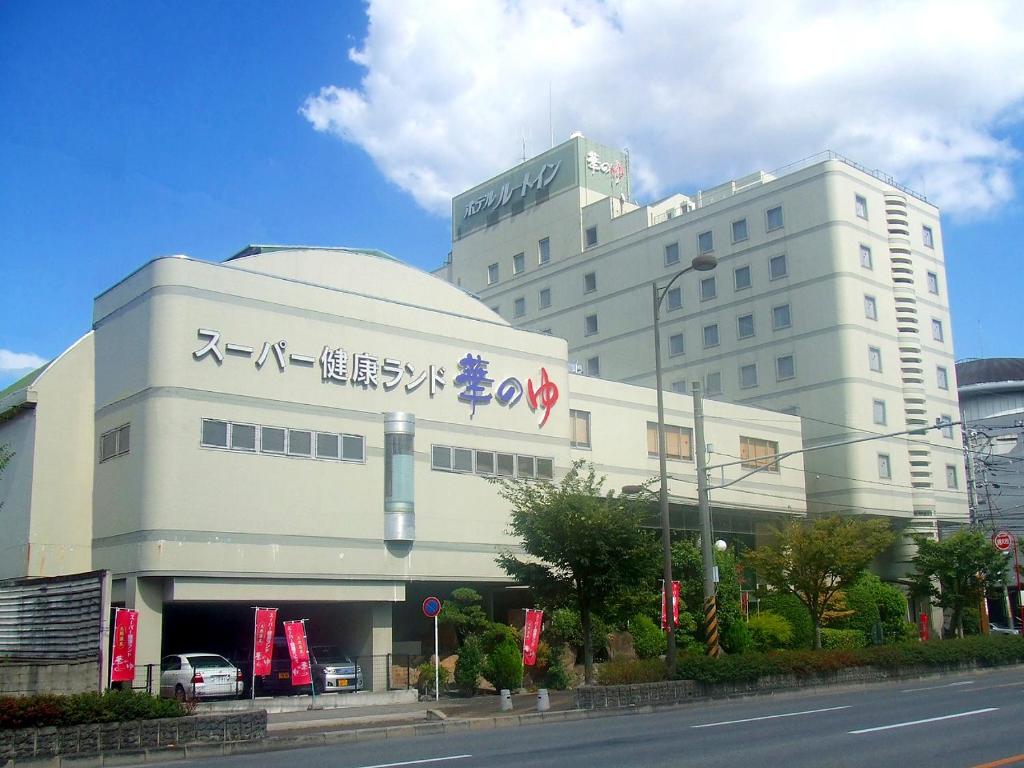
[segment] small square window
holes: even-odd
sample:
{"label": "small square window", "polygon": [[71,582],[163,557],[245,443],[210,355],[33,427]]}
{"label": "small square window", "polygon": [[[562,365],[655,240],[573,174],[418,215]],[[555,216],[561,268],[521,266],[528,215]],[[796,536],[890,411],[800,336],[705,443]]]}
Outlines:
{"label": "small square window", "polygon": [[596,246],[598,243],[598,237],[597,226],[593,226],[586,229],[584,242],[585,244],[585,248],[590,248]]}
{"label": "small square window", "polygon": [[281,428],[262,426],[260,429],[260,443],[261,451],[265,453],[280,454],[285,453],[286,430]]}
{"label": "small square window", "polygon": [[464,472],[468,473],[473,471],[473,454],[472,450],[463,448],[452,448],[452,470],[458,472]]}
{"label": "small square window", "polygon": [[743,365],[739,369],[740,387],[745,389],[756,387],[758,384],[757,369],[756,364]]}
{"label": "small square window", "polygon": [[878,320],[876,299],[872,296],[868,295],[864,295],[864,306],[865,318],[872,320]]}
{"label": "small square window", "polygon": [[364,437],[357,435],[342,435],[342,459],[346,461],[356,461],[361,462],[365,460],[364,445]]}
{"label": "small square window", "polygon": [[937,366],[936,371],[937,385],[939,389],[945,390],[949,389],[948,369],[942,366]]}
{"label": "small square window", "polygon": [[571,447],[582,448],[591,448],[590,423],[591,416],[590,412],[570,409],[571,434],[570,439]]}
{"label": "small square window", "polygon": [[670,337],[670,356],[678,356],[683,355],[685,351],[684,342],[684,337],[682,333],[675,334]]}
{"label": "small square window", "polygon": [[675,287],[670,289],[666,295],[667,311],[679,310],[682,306],[682,302],[681,287]]}
{"label": "small square window", "polygon": [[867,245],[860,245],[860,263],[863,268],[869,269],[873,269],[872,251]]}
{"label": "small square window", "polygon": [[513,274],[516,275],[523,273],[525,270],[525,253],[518,253],[513,256]]}
{"label": "small square window", "polygon": [[713,233],[709,231],[698,234],[698,250],[700,254],[705,254],[713,252],[714,248],[713,239]]}
{"label": "small square window", "polygon": [[681,394],[686,394],[686,381],[675,381],[671,383],[671,388],[673,392]]}
{"label": "small square window", "polygon": [[737,324],[738,338],[741,339],[752,338],[755,334],[754,317],[752,313],[737,317]]}
{"label": "small square window", "polygon": [[773,324],[773,330],[779,330],[791,327],[791,319],[790,304],[785,304],[773,308],[772,312]]}
{"label": "small square window", "polygon": [[749,266],[744,266],[734,269],[734,285],[736,291],[747,289],[751,287],[751,272]]}
{"label": "small square window", "polygon": [[705,376],[705,393],[708,395],[720,395],[722,392],[722,381],[721,372],[715,371],[713,372],[708,372]]}
{"label": "small square window", "polygon": [[598,333],[598,318],[596,314],[592,314],[585,317],[585,336],[590,336]]}
{"label": "small square window", "polygon": [[323,458],[336,459],[340,458],[340,442],[339,435],[327,433],[320,433],[318,432],[316,436],[316,454],[318,458]]}
{"label": "small square window", "polygon": [[589,272],[584,274],[583,280],[584,282],[584,293],[591,293],[597,291],[597,285],[596,272]]}
{"label": "small square window", "polygon": [[496,456],[496,474],[500,476],[511,477],[514,475],[515,461],[513,454],[499,453]]}
{"label": "small square window", "polygon": [[713,275],[706,278],[702,278],[700,282],[700,293],[702,301],[712,299],[716,297],[717,290],[716,285],[716,279]]}
{"label": "small square window", "polygon": [[227,422],[215,420],[205,419],[202,422],[202,431],[201,444],[205,446],[213,447],[228,448],[228,426]]}
{"label": "small square window", "polygon": [[928,271],[926,276],[927,280],[927,287],[929,292],[938,296],[939,292],[938,278],[937,273]]}
{"label": "small square window", "polygon": [[526,309],[525,298],[519,297],[514,300],[513,307],[513,316],[517,318],[522,317],[526,314]]}
{"label": "small square window", "polygon": [[952,418],[949,414],[944,414],[939,417],[939,420],[942,425],[940,431],[941,437],[948,439],[953,439],[953,433]]}
{"label": "small square window", "polygon": [[312,432],[305,430],[289,430],[288,435],[288,452],[290,455],[303,456],[312,456]]}
{"label": "small square window", "polygon": [[746,241],[748,239],[747,220],[743,218],[732,223],[732,242],[735,243]]}
{"label": "small square window", "polygon": [[933,229],[925,224],[922,228],[922,234],[924,245],[929,248],[934,248]]}
{"label": "small square window", "polygon": [[784,224],[782,206],[777,206],[766,210],[766,229],[770,232],[783,228]]}
{"label": "small square window", "polygon": [[476,474],[490,475],[494,474],[495,468],[495,453],[488,451],[476,451],[475,457],[476,459]]}
{"label": "small square window", "polygon": [[947,488],[952,489],[956,489],[959,487],[958,480],[958,474],[956,465],[946,465],[946,478]]}
{"label": "small square window", "polygon": [[535,462],[534,457],[529,456],[517,455],[517,473],[520,478],[534,478],[536,473]]}
{"label": "small square window", "polygon": [[778,381],[784,381],[795,377],[795,361],[793,355],[780,356],[776,360],[776,372]]}
{"label": "small square window", "polygon": [[538,241],[538,264],[541,265],[547,264],[550,260],[550,243],[549,238],[543,238]]}
{"label": "small square window", "polygon": [[932,319],[931,323],[932,329],[933,339],[942,342],[944,339],[944,333],[942,321],[938,319]]}
{"label": "small square window", "polygon": [[679,250],[678,243],[672,243],[665,246],[664,260],[666,266],[671,266],[679,263]]}
{"label": "small square window", "polygon": [[553,459],[549,458],[542,458],[538,457],[536,460],[536,478],[542,480],[549,480],[553,479]]}
{"label": "small square window", "polygon": [[550,307],[551,303],[551,292],[550,288],[545,288],[540,290],[539,295],[539,303],[538,305],[540,309],[545,309]]}
{"label": "small square window", "polygon": [[714,347],[718,346],[720,342],[719,333],[719,327],[717,323],[703,326],[703,346],[706,348]]}
{"label": "small square window", "polygon": [[230,434],[231,435],[230,446],[232,450],[251,451],[256,451],[256,428],[254,425],[238,424],[232,424]]}
{"label": "small square window", "polygon": [[890,456],[887,454],[879,453],[877,457],[878,473],[880,479],[892,479]]}
{"label": "small square window", "polygon": [[499,264],[495,263],[488,266],[488,283],[489,285],[497,283],[499,280]]}
{"label": "small square window", "polygon": [[886,425],[887,423],[886,404],[884,400],[874,399],[873,402],[873,423],[877,425]]}
{"label": "small square window", "polygon": [[435,445],[432,448],[432,469],[451,470],[451,447]]}
{"label": "small square window", "polygon": [[860,195],[855,195],[855,210],[857,217],[867,220],[868,218],[868,211],[866,198]]}
{"label": "small square window", "polygon": [[869,367],[871,371],[878,372],[882,372],[882,357],[880,348],[874,347],[869,347]]}
{"label": "small square window", "polygon": [[586,364],[587,376],[597,377],[600,376],[600,361],[599,357],[592,357],[587,360]]}
{"label": "small square window", "polygon": [[773,280],[784,277],[788,274],[788,267],[785,253],[770,258],[769,263],[769,278]]}

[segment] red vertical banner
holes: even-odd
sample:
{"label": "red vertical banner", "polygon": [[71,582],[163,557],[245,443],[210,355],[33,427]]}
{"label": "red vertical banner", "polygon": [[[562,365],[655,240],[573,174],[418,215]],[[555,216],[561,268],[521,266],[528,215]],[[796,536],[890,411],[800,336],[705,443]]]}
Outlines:
{"label": "red vertical banner", "polygon": [[277,612],[277,608],[255,608],[253,658],[253,676],[263,676],[271,674],[271,665],[273,650],[273,643]]}
{"label": "red vertical banner", "polygon": [[[681,598],[681,587],[679,581],[673,581],[673,623],[675,627],[679,627],[679,617]],[[663,583],[662,593],[661,616],[661,628],[663,631],[667,629],[666,612],[666,597]]]}
{"label": "red vertical banner", "polygon": [[526,666],[532,666],[536,664],[537,656],[537,652],[542,625],[543,610],[537,609],[527,609],[524,629],[523,634],[523,664]]}
{"label": "red vertical banner", "polygon": [[288,621],[283,624],[291,663],[291,682],[293,686],[297,685],[312,684],[312,679],[309,658],[309,653],[303,621]]}
{"label": "red vertical banner", "polygon": [[115,608],[113,644],[111,653],[110,683],[116,682],[133,681],[135,676],[135,666],[138,614],[136,610]]}
{"label": "red vertical banner", "polygon": [[919,636],[921,641],[929,641],[929,628],[928,615],[926,612],[922,612],[919,617]]}

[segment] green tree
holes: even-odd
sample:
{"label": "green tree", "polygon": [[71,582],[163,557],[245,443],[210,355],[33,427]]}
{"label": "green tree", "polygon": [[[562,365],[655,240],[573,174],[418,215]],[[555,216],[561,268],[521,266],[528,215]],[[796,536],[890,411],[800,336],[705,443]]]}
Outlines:
{"label": "green tree", "polygon": [[438,618],[440,623],[451,626],[454,630],[461,646],[468,636],[485,632],[489,628],[490,623],[481,605],[483,598],[476,590],[468,587],[454,589],[451,595],[451,599],[444,601]]}
{"label": "green tree", "polygon": [[745,553],[744,562],[756,570],[760,578],[777,590],[795,595],[807,609],[814,628],[814,648],[820,649],[822,616],[837,593],[851,585],[872,560],[892,543],[893,537],[888,520],[834,517],[808,521],[793,521],[784,526],[778,533],[774,542]]}
{"label": "green tree", "polygon": [[911,562],[914,567],[913,588],[916,594],[928,595],[936,605],[951,611],[951,626],[960,638],[964,633],[964,613],[966,609],[975,607],[987,590],[1001,584],[1005,567],[1005,559],[984,534],[976,530],[962,529],[942,540],[936,541],[923,537],[916,537],[917,553]]}
{"label": "green tree", "polygon": [[[750,640],[743,617],[740,599],[741,587],[737,573],[735,556],[730,549],[723,552],[715,551],[715,561],[718,568],[720,580],[717,589],[717,609],[721,644],[726,652],[737,653],[745,650]],[[689,613],[697,627],[695,642],[703,645],[703,565],[702,554],[695,538],[684,538],[674,542],[672,549],[674,575],[680,582],[682,610]],[[681,615],[680,630],[686,624]]]}
{"label": "green tree", "polygon": [[541,483],[524,479],[496,479],[502,497],[511,504],[509,531],[520,540],[519,547],[527,557],[522,559],[510,550],[497,557],[498,564],[518,582],[532,587],[538,596],[552,604],[573,603],[580,613],[583,635],[585,678],[588,683],[594,682],[592,618],[618,592],[655,578],[650,565],[656,562],[654,538],[640,526],[647,516],[652,501],[650,492],[625,497],[603,492],[604,477],[598,478],[592,465],[579,461],[574,464],[559,484]]}

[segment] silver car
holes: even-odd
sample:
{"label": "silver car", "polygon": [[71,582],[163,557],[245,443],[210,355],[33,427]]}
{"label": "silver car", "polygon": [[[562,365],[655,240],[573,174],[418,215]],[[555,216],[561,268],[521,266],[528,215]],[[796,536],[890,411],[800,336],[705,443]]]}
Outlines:
{"label": "silver car", "polygon": [[318,691],[325,692],[354,692],[363,688],[363,680],[361,667],[357,664],[346,654],[342,653],[337,646],[311,646],[313,677]]}
{"label": "silver car", "polygon": [[989,633],[993,635],[1009,635],[1016,636],[1020,635],[1020,630],[1009,628],[993,622],[989,622]]}
{"label": "silver car", "polygon": [[218,697],[234,697],[240,695],[243,689],[242,671],[221,655],[210,653],[186,653],[166,656],[161,661],[160,684],[160,696],[182,700]]}

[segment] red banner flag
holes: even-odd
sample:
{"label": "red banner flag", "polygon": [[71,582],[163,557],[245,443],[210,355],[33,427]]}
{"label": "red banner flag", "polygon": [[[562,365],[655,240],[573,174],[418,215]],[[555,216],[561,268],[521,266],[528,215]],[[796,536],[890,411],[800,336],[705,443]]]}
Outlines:
{"label": "red banner flag", "polygon": [[133,681],[135,676],[135,666],[138,614],[135,610],[119,608],[115,610],[113,643],[112,647],[110,673],[110,682]]}
{"label": "red banner flag", "polygon": [[526,666],[531,666],[536,664],[537,656],[537,652],[542,625],[543,610],[537,609],[526,609],[526,619],[523,634],[523,664]]}
{"label": "red banner flag", "polygon": [[273,643],[277,612],[277,608],[260,608],[255,608],[254,631],[253,662],[253,676],[262,676],[271,674],[271,665],[273,650]]}
{"label": "red banner flag", "polygon": [[285,636],[291,662],[291,685],[297,685],[312,684],[312,679],[309,658],[309,654],[303,621],[290,621],[284,623]]}
{"label": "red banner flag", "polygon": [[[681,589],[679,581],[673,581],[673,620],[675,628],[679,626],[679,617],[681,598]],[[666,614],[666,601],[663,581],[661,612],[661,627],[663,631],[667,629]]]}

